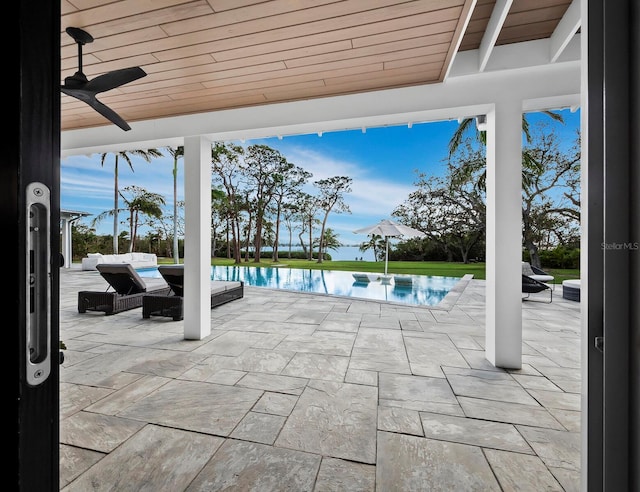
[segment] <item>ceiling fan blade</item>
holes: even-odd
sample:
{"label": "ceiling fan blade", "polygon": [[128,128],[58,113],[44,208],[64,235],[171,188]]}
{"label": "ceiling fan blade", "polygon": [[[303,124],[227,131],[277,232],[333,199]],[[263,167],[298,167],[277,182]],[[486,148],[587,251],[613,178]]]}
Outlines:
{"label": "ceiling fan blade", "polygon": [[125,131],[131,130],[131,128],[123,118],[119,116],[116,112],[99,101],[97,99],[93,98],[92,102],[88,103],[92,107],[99,113],[104,116],[113,123]]}
{"label": "ceiling fan blade", "polygon": [[94,94],[83,89],[69,89],[62,86],[61,91],[68,95],[76,98],[86,103],[103,116],[126,132],[132,128],[127,123],[127,122],[114,111],[110,108],[97,100]]}
{"label": "ceiling fan blade", "polygon": [[126,69],[115,70],[96,77],[89,81],[84,85],[83,90],[93,92],[94,94],[107,91],[121,86],[141,78],[147,75],[146,72],[139,67],[124,68]]}
{"label": "ceiling fan blade", "polygon": [[79,89],[65,86],[61,86],[61,92],[65,94],[76,98],[88,104],[91,104],[90,101],[95,98],[95,95],[82,89]]}

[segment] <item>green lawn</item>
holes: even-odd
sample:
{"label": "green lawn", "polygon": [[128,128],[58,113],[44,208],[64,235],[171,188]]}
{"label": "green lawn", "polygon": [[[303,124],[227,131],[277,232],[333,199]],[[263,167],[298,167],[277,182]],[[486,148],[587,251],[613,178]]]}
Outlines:
{"label": "green lawn", "polygon": [[[485,279],[485,263],[473,263],[467,264],[451,262],[426,262],[404,261],[389,261],[388,266],[388,274],[408,274],[436,276],[461,277],[466,274],[473,274],[475,279]],[[263,258],[259,263],[255,263],[252,258],[249,262],[242,262],[240,266],[253,267],[260,266],[265,267],[284,266],[293,268],[369,272],[374,273],[384,273],[384,262],[352,261],[325,261],[320,264],[316,261],[283,258],[277,263]],[[554,283],[558,284],[567,279],[576,279],[580,277],[579,269],[548,269],[547,272],[555,277]],[[211,265],[234,265],[234,261],[224,258],[213,258]],[[171,258],[158,258],[159,263],[173,263]]]}
{"label": "green lawn", "polygon": [[555,277],[553,283],[557,284],[561,284],[563,280],[574,279],[580,279],[580,269],[557,269],[551,268],[549,269],[544,269],[545,272]]}

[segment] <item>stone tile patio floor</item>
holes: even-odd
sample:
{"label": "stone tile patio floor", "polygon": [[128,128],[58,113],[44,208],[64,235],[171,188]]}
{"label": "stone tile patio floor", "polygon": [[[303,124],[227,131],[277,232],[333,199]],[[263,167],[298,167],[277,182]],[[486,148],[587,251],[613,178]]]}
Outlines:
{"label": "stone tile patio floor", "polygon": [[140,308],[114,315],[77,312],[77,292],[84,289],[103,290],[107,285],[98,274],[73,268],[61,271],[61,338],[68,347],[60,371],[60,489],[66,491],[274,491],[579,490],[580,444],[580,303],[562,300],[561,287],[556,286],[553,303],[523,302],[523,369],[510,372],[492,367],[484,357],[484,281],[471,280],[449,311],[345,298],[245,287],[245,298],[211,310],[211,336],[199,341],[183,340],[183,322],[159,317],[143,320]]}

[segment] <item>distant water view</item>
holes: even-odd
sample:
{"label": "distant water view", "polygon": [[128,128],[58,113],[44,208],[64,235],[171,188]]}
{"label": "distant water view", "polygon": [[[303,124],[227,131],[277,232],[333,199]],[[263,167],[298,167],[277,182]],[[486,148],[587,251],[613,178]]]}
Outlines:
{"label": "distant water view", "polygon": [[[328,252],[331,256],[332,260],[337,261],[353,261],[362,259],[362,261],[374,261],[374,255],[372,250],[368,250],[365,252],[361,252],[358,246],[342,246],[335,250],[328,250]],[[281,245],[279,248],[279,255],[280,259],[286,258],[289,247]],[[292,251],[300,251],[303,249],[298,245],[292,246]],[[269,248],[262,248],[263,253],[272,250]]]}
{"label": "distant water view", "polygon": [[357,259],[360,260],[362,258],[363,261],[375,261],[374,258],[373,250],[368,250],[365,252],[361,252],[358,246],[342,246],[336,250],[329,250],[328,252],[331,256],[333,260],[337,261],[338,260],[353,261]]}

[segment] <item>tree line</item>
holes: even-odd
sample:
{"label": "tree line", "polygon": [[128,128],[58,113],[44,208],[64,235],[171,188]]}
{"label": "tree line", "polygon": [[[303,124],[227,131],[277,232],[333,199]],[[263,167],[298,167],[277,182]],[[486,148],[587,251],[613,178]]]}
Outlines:
{"label": "tree line", "polygon": [[[351,213],[345,199],[351,191],[352,179],[345,175],[312,181],[312,174],[289,160],[278,151],[265,145],[250,145],[246,147],[231,143],[213,143],[211,151],[211,255],[233,258],[236,263],[261,260],[263,246],[272,246],[271,259],[279,262],[279,246],[285,243],[289,245],[287,256],[291,257],[294,241],[303,248],[303,257],[323,262],[327,249],[339,248],[340,240],[327,224],[330,213]],[[390,259],[421,260],[441,259],[463,261],[484,260],[486,225],[486,182],[485,133],[478,131],[468,136],[473,129],[471,118],[462,121],[449,143],[449,153],[441,173],[431,174],[416,170],[415,190],[390,214],[398,220],[427,234],[426,238],[403,241],[390,250]],[[568,149],[547,125],[542,124],[533,129],[523,115],[522,190],[522,230],[524,258],[540,268],[543,258],[547,261],[576,262],[573,252],[579,243],[580,195],[580,135]],[[117,253],[121,245],[132,251],[138,247],[142,250],[162,249],[178,263],[184,230],[183,203],[177,200],[177,177],[179,161],[184,155],[184,147],[101,153],[102,167],[112,156],[114,164],[114,207],[96,216],[91,227],[110,216],[113,220],[112,250]],[[133,171],[132,156],[138,156],[149,162],[163,155],[163,151],[173,158],[173,214],[163,214],[164,197],[138,186],[130,186],[118,190],[118,165],[125,161]],[[95,247],[105,251],[104,239],[91,238],[92,229],[79,226],[75,234],[85,234],[84,238],[74,236],[74,248],[82,255],[88,252],[77,249]],[[375,259],[383,259],[384,239],[372,236],[359,247],[362,252],[373,249]],[[119,216],[126,213],[128,232],[119,233]],[[137,231],[143,225],[153,231],[141,240]],[[546,112],[553,120],[563,120],[556,113]]]}
{"label": "tree line", "polygon": [[[334,231],[326,226],[330,213],[351,213],[344,196],[351,192],[352,177],[338,176],[312,181],[312,174],[301,167],[290,162],[280,152],[265,145],[251,145],[245,148],[232,143],[214,143],[211,152],[212,187],[211,192],[211,216],[212,256],[216,256],[222,242],[226,250],[226,256],[239,263],[252,257],[257,264],[260,260],[264,244],[273,246],[272,261],[279,262],[279,246],[283,241],[283,234],[288,234],[289,257],[295,231],[306,258],[323,262],[327,249],[336,249],[340,244]],[[104,240],[98,241],[94,227],[107,218],[113,218],[112,251],[117,254],[124,242],[129,252],[136,251],[139,228],[143,225],[151,229],[141,249],[160,248],[160,242],[164,241],[164,249],[178,264],[180,255],[180,236],[184,235],[183,202],[177,201],[177,180],[178,162],[184,155],[184,147],[162,149],[173,158],[174,200],[174,214],[163,214],[164,197],[139,186],[128,186],[120,190],[118,186],[119,163],[125,161],[133,171],[132,156],[142,157],[147,162],[164,155],[160,149],[150,149],[101,154],[101,166],[112,156],[114,164],[114,207],[97,215],[91,222],[91,227],[76,226],[74,233],[74,250],[82,256],[95,246],[104,251]],[[127,214],[128,232],[119,233],[120,214]],[[320,233],[314,238],[314,229],[320,228]],[[309,183],[313,192],[306,191]]]}
{"label": "tree line", "polygon": [[[427,254],[426,248],[440,248],[450,260],[456,256],[466,263],[485,248],[486,228],[486,156],[484,131],[466,138],[458,133],[450,140],[450,152],[442,174],[434,175],[416,171],[415,190],[392,214],[402,222],[427,233],[427,239],[420,242],[412,241],[413,249],[404,246],[404,255]],[[544,123],[532,129],[523,117],[523,133],[525,142],[522,154],[522,223],[523,257],[537,267],[541,267],[541,253],[559,248],[563,251],[577,249],[580,237],[580,137],[579,132],[569,148],[564,148],[556,134]],[[576,267],[579,254],[573,256],[572,267]],[[460,125],[459,132],[468,129],[464,122]],[[551,260],[555,255],[544,254],[545,259]]]}

